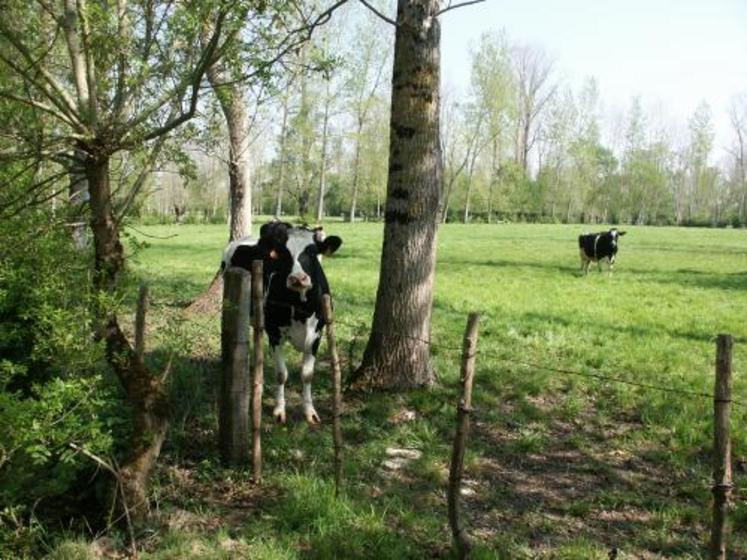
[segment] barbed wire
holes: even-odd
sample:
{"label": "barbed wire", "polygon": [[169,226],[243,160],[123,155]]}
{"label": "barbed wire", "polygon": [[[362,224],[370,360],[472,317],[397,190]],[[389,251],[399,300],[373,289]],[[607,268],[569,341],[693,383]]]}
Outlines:
{"label": "barbed wire", "polygon": [[[619,384],[653,390],[661,392],[716,400],[715,394],[705,392],[680,389],[653,384],[634,381],[622,377],[610,375],[595,369],[591,371],[583,371],[566,368],[555,367],[524,360],[516,360],[502,356],[499,352],[482,349],[478,349],[475,353],[477,356],[490,357],[507,364],[539,369],[560,374],[594,379]],[[370,333],[393,338],[400,338],[414,340],[427,344],[435,348],[462,352],[463,348],[452,345],[445,345],[429,340],[411,336],[393,333],[385,333],[374,331]],[[738,406],[747,406],[739,400],[732,399],[728,401]],[[335,324],[341,324],[355,328],[357,326],[346,322],[335,320]]]}
{"label": "barbed wire", "polygon": [[[632,377],[632,374],[621,377],[610,375],[597,369],[589,368],[593,371],[583,371],[572,369],[555,367],[524,360],[517,360],[505,357],[500,352],[483,349],[477,349],[476,356],[490,357],[507,364],[539,369],[560,374],[594,379],[624,385],[667,393],[716,400],[715,394],[705,392],[680,389],[653,384],[634,381],[625,377]],[[340,325],[350,328],[354,331],[364,330],[369,333],[383,338],[413,340],[437,349],[449,352],[463,352],[463,346],[438,342],[433,339],[398,333],[386,332],[374,329],[369,330],[365,323],[352,323],[335,317],[332,322],[336,325]],[[300,306],[276,300],[265,300],[265,304],[291,309],[291,313]],[[737,406],[747,406],[739,400],[732,399],[728,402]],[[735,343],[739,342],[742,338],[732,337]],[[359,337],[355,334],[354,338],[356,343]]]}

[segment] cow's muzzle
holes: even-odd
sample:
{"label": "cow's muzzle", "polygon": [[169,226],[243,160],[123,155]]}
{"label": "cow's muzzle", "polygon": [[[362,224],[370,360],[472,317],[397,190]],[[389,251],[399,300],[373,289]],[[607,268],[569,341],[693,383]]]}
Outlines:
{"label": "cow's muzzle", "polygon": [[288,288],[297,291],[304,292],[310,288],[312,284],[310,276],[304,273],[300,273],[288,276],[287,284]]}

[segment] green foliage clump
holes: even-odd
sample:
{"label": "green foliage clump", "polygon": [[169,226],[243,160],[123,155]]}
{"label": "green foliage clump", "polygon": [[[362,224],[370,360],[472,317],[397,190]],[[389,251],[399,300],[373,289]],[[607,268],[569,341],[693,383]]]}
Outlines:
{"label": "green foliage clump", "polygon": [[92,462],[77,451],[76,446],[98,454],[108,454],[112,444],[113,415],[103,413],[112,409],[112,396],[104,381],[103,347],[94,341],[89,269],[90,252],[75,250],[68,230],[54,224],[54,217],[41,212],[26,212],[0,224],[0,334],[0,446],[0,502],[5,507],[0,513],[0,558],[7,552],[12,557],[25,554],[22,535],[28,536],[33,524],[33,515],[45,510],[54,511],[56,498],[77,496],[95,468]]}

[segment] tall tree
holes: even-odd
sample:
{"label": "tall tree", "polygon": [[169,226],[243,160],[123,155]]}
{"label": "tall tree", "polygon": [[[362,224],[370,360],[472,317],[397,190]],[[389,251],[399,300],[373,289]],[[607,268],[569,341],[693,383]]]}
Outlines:
{"label": "tall tree", "polygon": [[323,106],[322,125],[322,133],[320,154],[319,177],[319,183],[317,196],[316,219],[317,223],[321,223],[324,216],[324,201],[326,190],[326,183],[327,169],[330,115],[332,99],[330,91],[330,84],[331,80],[329,74],[325,73],[325,90]]}
{"label": "tall tree", "polygon": [[696,109],[688,124],[690,135],[689,153],[690,161],[690,186],[689,219],[705,220],[710,219],[714,226],[718,213],[719,201],[716,195],[716,173],[714,168],[709,165],[709,161],[713,147],[714,135],[710,108],[707,103],[701,102]]}
{"label": "tall tree", "polygon": [[[500,180],[499,173],[502,163],[504,147],[508,142],[507,134],[509,130],[509,124],[517,113],[518,108],[515,94],[517,86],[512,70],[511,51],[505,34],[487,33],[481,36],[479,46],[472,54],[471,93],[474,98],[477,111],[483,115],[485,121],[483,145],[488,151],[489,162],[487,203],[488,207],[487,217],[488,222],[492,222],[494,195]],[[470,212],[469,203],[471,199],[472,179],[474,164],[470,167],[467,202],[465,205],[464,220],[468,221]]]}
{"label": "tall tree", "polygon": [[[126,261],[120,235],[121,219],[134,201],[169,134],[195,116],[206,69],[216,63],[250,21],[267,34],[278,13],[260,6],[254,11],[252,3],[213,1],[99,3],[86,0],[65,0],[29,6],[26,2],[11,2],[0,22],[0,61],[12,77],[15,88],[1,93],[9,103],[32,108],[46,124],[41,141],[15,149],[18,157],[54,159],[60,152],[78,157],[85,174],[90,194],[90,226],[93,233],[95,289],[103,296],[110,296],[119,288]],[[132,411],[132,430],[126,458],[121,464],[123,495],[134,514],[147,510],[146,481],[163,444],[168,424],[168,401],[161,376],[149,370],[120,327],[116,308],[103,303],[112,299],[102,296],[96,335],[105,342],[108,363],[119,378]],[[118,209],[115,204],[110,168],[113,158],[122,152],[146,149],[148,153],[140,173]],[[272,63],[306,39],[314,27],[329,17],[331,8],[315,17],[304,18],[297,31],[279,38],[272,52],[252,53],[252,73],[265,72]],[[206,23],[211,27],[209,36],[200,47]],[[52,21],[53,33],[39,33]]]}
{"label": "tall tree", "polygon": [[279,134],[279,142],[276,183],[276,193],[274,213],[276,217],[280,217],[283,212],[283,195],[286,190],[287,147],[288,127],[290,117],[291,105],[291,89],[289,83],[287,88],[283,89],[280,95],[282,106],[282,113],[281,126]]}
{"label": "tall tree", "polygon": [[[466,170],[469,190],[476,159],[482,147],[480,143],[484,117],[483,113],[472,104],[461,105],[445,96],[442,100],[441,135],[441,151],[443,159],[442,166],[444,170],[444,181],[442,197],[440,222],[445,223],[447,219],[452,195],[457,181]],[[465,223],[468,218],[469,212],[469,192],[465,209]]]}
{"label": "tall tree", "polygon": [[387,388],[410,388],[431,385],[435,379],[435,373],[430,362],[428,341],[430,335],[439,202],[442,178],[439,132],[440,96],[440,29],[438,0],[399,0],[397,9],[391,101],[389,174],[388,178],[384,233],[379,282],[371,333],[357,375],[371,384]]}
{"label": "tall tree", "polygon": [[388,57],[381,52],[387,53],[382,43],[382,35],[375,26],[369,23],[364,27],[358,27],[356,46],[346,63],[346,69],[349,74],[346,84],[349,111],[354,121],[353,142],[354,146],[353,150],[351,198],[348,216],[349,221],[354,222],[357,216],[361,181],[361,151],[364,129],[376,101],[376,96],[384,81]]}
{"label": "tall tree", "polygon": [[513,47],[512,58],[517,90],[517,106],[516,147],[515,162],[519,164],[526,174],[528,170],[529,153],[537,138],[536,120],[555,90],[555,86],[550,82],[552,63],[542,51],[535,47],[521,45]]}
{"label": "tall tree", "polygon": [[[234,16],[245,17],[223,8],[189,2],[159,10],[148,4],[143,6],[122,1],[105,7],[82,0],[67,0],[56,4],[41,3],[64,39],[67,63],[61,57],[51,62],[45,54],[55,52],[31,29],[23,29],[23,24],[34,26],[33,18],[26,19],[16,10],[13,17],[0,20],[1,60],[33,96],[17,99],[55,118],[47,134],[57,136],[59,142],[73,146],[86,178],[90,195],[91,221],[95,259],[95,286],[101,293],[113,293],[117,288],[125,267],[125,256],[119,233],[119,219],[114,203],[110,174],[110,163],[114,154],[153,142],[151,166],[167,134],[192,117],[196,108],[199,86],[207,66],[218,57],[227,40],[239,30]],[[145,484],[165,436],[168,420],[168,400],[159,376],[153,375],[135,352],[120,328],[116,311],[109,307],[101,309],[97,335],[105,341],[109,363],[118,376],[133,411],[133,428],[128,454],[120,468],[126,503],[137,512],[142,512],[146,507]],[[214,29],[204,49],[189,50],[184,47],[199,36],[197,26],[183,26],[184,16],[191,11],[200,19],[214,22]],[[149,169],[147,164],[143,170],[143,178]]]}
{"label": "tall tree", "polygon": [[251,234],[252,224],[252,207],[249,146],[250,132],[246,96],[239,84],[231,78],[223,62],[219,61],[209,66],[206,73],[209,81],[218,100],[225,119],[228,132],[229,149],[228,160],[229,194],[229,242]]}
{"label": "tall tree", "polygon": [[[228,152],[226,160],[228,171],[228,199],[229,227],[228,242],[233,241],[251,234],[252,224],[252,193],[250,159],[250,141],[251,125],[247,103],[247,96],[237,76],[241,70],[235,67],[231,73],[224,59],[209,66],[206,71],[206,75],[220,107],[226,124],[228,140]],[[208,287],[188,308],[193,312],[218,311],[223,287],[222,271],[217,269]]]}

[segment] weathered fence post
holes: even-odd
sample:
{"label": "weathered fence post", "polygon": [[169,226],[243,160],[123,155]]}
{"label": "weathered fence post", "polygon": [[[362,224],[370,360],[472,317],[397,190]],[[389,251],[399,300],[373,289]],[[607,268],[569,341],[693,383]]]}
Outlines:
{"label": "weathered fence post", "polygon": [[341,486],[342,474],[342,450],[343,444],[341,428],[341,409],[342,405],[341,384],[341,370],[336,342],[331,299],[326,293],[323,297],[323,310],[326,324],[329,354],[333,371],[333,431],[334,453],[335,489],[335,495],[339,497],[339,491]]}
{"label": "weathered fence post", "polygon": [[264,365],[263,344],[264,319],[263,284],[263,261],[255,260],[252,264],[252,277],[251,281],[252,295],[252,305],[253,343],[254,351],[252,357],[252,381],[253,385],[252,400],[252,461],[254,482],[260,484],[262,475],[261,424],[262,410],[262,401],[264,378],[263,369]]}
{"label": "weathered fence post", "polygon": [[471,543],[468,535],[460,523],[459,517],[460,513],[459,501],[463,471],[463,464],[470,422],[469,417],[471,410],[472,391],[478,334],[479,314],[471,313],[468,319],[463,341],[462,363],[460,381],[462,388],[462,395],[457,408],[457,427],[454,441],[449,480],[448,497],[448,513],[455,546],[460,559],[468,558],[471,548]]}
{"label": "weathered fence post", "polygon": [[716,375],[714,397],[714,484],[712,491],[714,496],[710,548],[710,558],[714,560],[726,560],[727,522],[727,516],[732,487],[730,424],[729,418],[731,406],[732,378],[732,354],[733,340],[731,335],[719,334],[717,340]]}
{"label": "weathered fence post", "polygon": [[248,465],[249,453],[248,446],[249,436],[248,337],[250,298],[250,273],[244,269],[232,267],[226,270],[224,277],[224,285],[221,338],[222,354],[222,369],[219,404],[219,448],[222,461],[226,464],[241,466]]}
{"label": "weathered fence post", "polygon": [[135,322],[135,352],[140,362],[144,360],[145,342],[146,315],[148,307],[148,287],[144,284],[140,284],[139,293],[136,311]]}

